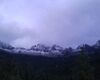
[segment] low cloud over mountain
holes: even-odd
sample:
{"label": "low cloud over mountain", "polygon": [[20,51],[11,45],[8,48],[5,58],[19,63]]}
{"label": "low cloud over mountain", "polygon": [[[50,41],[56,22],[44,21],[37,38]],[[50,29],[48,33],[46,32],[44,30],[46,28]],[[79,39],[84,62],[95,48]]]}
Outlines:
{"label": "low cloud over mountain", "polygon": [[2,0],[0,3],[0,39],[3,41],[10,42],[12,45],[17,46],[29,47],[30,46],[33,44],[42,43],[49,44],[49,45],[54,43],[65,47],[68,46],[74,46],[74,47],[79,44],[87,43],[91,44],[93,43],[100,38],[99,33],[100,35],[100,17],[99,19],[100,13],[100,9],[99,11],[100,5],[100,1],[94,0],[52,0],[13,0]]}

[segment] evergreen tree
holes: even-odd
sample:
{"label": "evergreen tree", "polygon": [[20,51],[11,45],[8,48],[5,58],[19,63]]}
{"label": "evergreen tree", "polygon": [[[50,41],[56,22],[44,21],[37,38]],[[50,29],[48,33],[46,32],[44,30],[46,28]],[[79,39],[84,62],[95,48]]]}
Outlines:
{"label": "evergreen tree", "polygon": [[73,65],[75,65],[73,69],[72,70],[72,75],[71,73],[72,77],[71,75],[71,80],[94,80],[93,67],[90,65],[89,58],[84,52],[84,49],[81,49],[80,54],[77,59],[76,62],[77,63]]}

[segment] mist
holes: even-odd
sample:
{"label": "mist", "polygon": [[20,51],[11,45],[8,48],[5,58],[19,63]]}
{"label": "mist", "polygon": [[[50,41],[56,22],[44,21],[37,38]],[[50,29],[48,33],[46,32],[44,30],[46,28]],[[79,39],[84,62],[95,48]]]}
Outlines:
{"label": "mist", "polygon": [[27,48],[35,44],[40,43],[49,45],[56,44],[61,45],[59,46],[67,47],[71,46],[72,47],[76,47],[77,45],[86,43],[90,44],[94,44],[94,42],[100,39],[100,35],[99,37],[100,31],[100,17],[99,19],[100,13],[100,9],[99,11],[100,5],[100,1],[96,0],[54,0],[8,0],[4,0],[0,1],[0,40],[7,42],[17,47],[25,47]]}

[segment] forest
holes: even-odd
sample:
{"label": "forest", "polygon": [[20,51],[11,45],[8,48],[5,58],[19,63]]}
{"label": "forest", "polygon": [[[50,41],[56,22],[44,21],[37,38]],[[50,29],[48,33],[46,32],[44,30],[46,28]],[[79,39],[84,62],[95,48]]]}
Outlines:
{"label": "forest", "polygon": [[100,80],[100,49],[96,49],[94,53],[86,54],[83,48],[80,52],[80,54],[68,56],[51,57],[39,56],[34,56],[23,54],[14,54],[0,49],[0,80]]}

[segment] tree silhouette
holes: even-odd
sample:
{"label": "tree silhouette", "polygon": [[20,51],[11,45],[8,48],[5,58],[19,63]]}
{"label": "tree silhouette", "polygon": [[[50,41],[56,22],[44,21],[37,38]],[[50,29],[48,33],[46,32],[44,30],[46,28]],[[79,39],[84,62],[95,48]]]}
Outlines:
{"label": "tree silhouette", "polygon": [[80,54],[77,58],[76,60],[76,64],[74,64],[74,68],[73,66],[72,71],[71,80],[94,80],[94,77],[93,68],[90,64],[88,54],[87,56],[84,52],[84,50],[85,49],[81,48]]}

